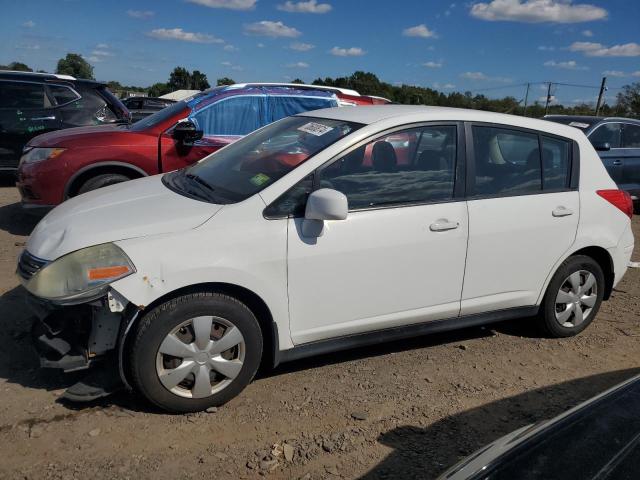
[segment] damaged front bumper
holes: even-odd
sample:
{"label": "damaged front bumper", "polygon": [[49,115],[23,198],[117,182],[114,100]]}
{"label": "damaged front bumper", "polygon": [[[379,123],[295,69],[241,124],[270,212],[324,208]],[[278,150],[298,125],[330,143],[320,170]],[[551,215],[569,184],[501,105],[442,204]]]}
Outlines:
{"label": "damaged front bumper", "polygon": [[33,315],[32,336],[42,367],[60,369],[66,372],[88,370],[88,377],[67,390],[64,397],[77,401],[88,401],[104,396],[124,387],[130,388],[123,366],[123,354],[126,335],[139,313],[139,309],[131,305],[114,290],[110,289],[107,294],[102,297],[83,304],[73,305],[61,305],[41,299],[29,294],[27,302]]}

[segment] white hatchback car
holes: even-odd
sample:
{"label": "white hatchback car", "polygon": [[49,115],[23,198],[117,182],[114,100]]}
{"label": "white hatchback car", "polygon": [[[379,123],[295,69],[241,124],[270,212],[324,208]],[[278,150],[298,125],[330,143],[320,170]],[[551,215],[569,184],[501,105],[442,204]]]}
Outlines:
{"label": "white hatchback car", "polygon": [[252,379],[262,361],[277,363],[352,347],[520,317],[537,317],[549,336],[564,337],[579,333],[593,320],[602,302],[625,273],[634,244],[630,223],[632,204],[629,195],[617,189],[585,135],[575,128],[544,121],[479,111],[413,106],[376,106],[322,110],[290,117],[263,128],[184,170],[101,189],[69,200],[51,212],[37,225],[19,261],[18,271],[38,318],[33,330],[43,366],[72,370],[102,365],[92,377],[67,391],[69,399],[91,399],[115,389],[114,377],[166,410],[182,412],[201,410],[233,399]]}

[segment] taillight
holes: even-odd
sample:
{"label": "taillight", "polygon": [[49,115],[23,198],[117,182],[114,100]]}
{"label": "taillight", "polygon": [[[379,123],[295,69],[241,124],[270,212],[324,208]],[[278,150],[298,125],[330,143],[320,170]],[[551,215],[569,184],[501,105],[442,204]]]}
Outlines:
{"label": "taillight", "polygon": [[615,189],[610,189],[606,190],[598,190],[596,193],[600,196],[619,209],[626,215],[631,219],[633,215],[633,201],[630,195],[626,192],[621,190]]}

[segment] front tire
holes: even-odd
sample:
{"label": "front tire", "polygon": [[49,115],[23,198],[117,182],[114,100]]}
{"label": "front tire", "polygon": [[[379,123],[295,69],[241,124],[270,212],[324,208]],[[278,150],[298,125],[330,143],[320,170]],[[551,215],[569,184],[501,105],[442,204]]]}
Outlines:
{"label": "front tire", "polygon": [[540,323],[544,330],[552,337],[568,337],[576,335],[584,330],[594,319],[602,303],[605,287],[605,281],[603,272],[600,266],[593,258],[582,255],[577,255],[568,258],[558,269],[547,288],[540,314]]}
{"label": "front tire", "polygon": [[127,176],[122,174],[112,173],[105,174],[101,174],[89,179],[82,184],[78,190],[77,194],[79,195],[91,191],[108,186],[124,182],[131,179]]}
{"label": "front tire", "polygon": [[149,401],[167,411],[179,413],[202,411],[209,407],[222,405],[238,395],[252,380],[260,364],[263,346],[261,331],[256,317],[247,306],[232,297],[218,293],[196,293],[178,297],[161,304],[141,319],[129,350],[128,363],[134,387]]}

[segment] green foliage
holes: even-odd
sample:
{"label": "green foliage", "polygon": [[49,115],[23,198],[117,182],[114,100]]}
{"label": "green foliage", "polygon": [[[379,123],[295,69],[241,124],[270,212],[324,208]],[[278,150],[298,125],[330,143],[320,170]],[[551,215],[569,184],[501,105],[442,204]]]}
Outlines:
{"label": "green foliage", "polygon": [[290,82],[293,84],[305,84],[305,82],[299,78],[297,78],[293,80]]}
{"label": "green foliage", "polygon": [[226,77],[221,77],[223,78],[218,78],[216,84],[218,86],[232,85],[236,83],[233,79]]}
{"label": "green foliage", "polygon": [[185,67],[176,67],[171,73],[169,79],[168,84],[172,91],[179,90],[203,90],[210,87],[206,75],[198,70],[194,70],[193,73],[189,72]]}
{"label": "green foliage", "polygon": [[205,74],[197,70],[194,70],[191,75],[191,81],[192,89],[200,90],[204,90],[210,88],[210,85]]}
{"label": "green foliage", "polygon": [[148,88],[148,95],[151,97],[159,97],[173,91],[173,89],[166,83],[159,82],[154,84]]}
{"label": "green foliage", "polygon": [[637,117],[640,117],[640,81],[623,87],[621,92],[617,96],[618,105],[620,109],[624,114]]}
{"label": "green foliage", "polygon": [[21,62],[17,62],[16,61],[12,62],[7,65],[0,65],[0,70],[10,70],[14,71],[33,72],[33,70],[25,64]]}
{"label": "green foliage", "polygon": [[73,76],[77,78],[88,79],[94,79],[93,72],[93,68],[80,54],[68,53],[65,58],[60,59],[57,64],[56,73],[59,74],[64,74]]}

